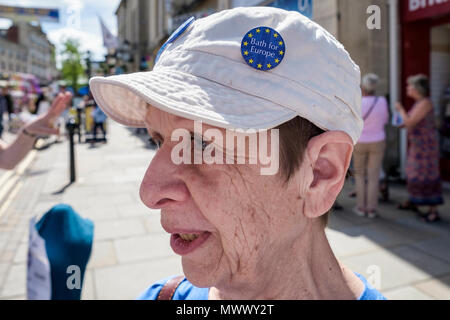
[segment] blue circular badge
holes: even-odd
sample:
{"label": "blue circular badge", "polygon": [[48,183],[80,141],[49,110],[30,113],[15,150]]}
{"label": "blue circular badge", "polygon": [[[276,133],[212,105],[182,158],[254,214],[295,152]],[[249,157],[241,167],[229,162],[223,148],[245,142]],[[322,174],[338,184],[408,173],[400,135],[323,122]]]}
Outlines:
{"label": "blue circular badge", "polygon": [[246,63],[255,69],[265,71],[273,69],[279,65],[283,59],[285,54],[285,44],[283,39],[280,34],[270,27],[261,26],[248,31],[243,38],[241,44],[241,53]]}

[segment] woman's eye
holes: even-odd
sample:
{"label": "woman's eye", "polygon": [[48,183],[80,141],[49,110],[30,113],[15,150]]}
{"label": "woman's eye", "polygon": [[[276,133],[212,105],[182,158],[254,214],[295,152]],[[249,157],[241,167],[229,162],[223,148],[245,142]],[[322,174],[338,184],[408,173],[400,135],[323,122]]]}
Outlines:
{"label": "woman's eye", "polygon": [[199,147],[201,147],[202,151],[204,151],[208,145],[208,142],[204,140],[203,141],[203,137],[199,137],[195,135],[191,135],[191,139],[194,143],[196,145]]}

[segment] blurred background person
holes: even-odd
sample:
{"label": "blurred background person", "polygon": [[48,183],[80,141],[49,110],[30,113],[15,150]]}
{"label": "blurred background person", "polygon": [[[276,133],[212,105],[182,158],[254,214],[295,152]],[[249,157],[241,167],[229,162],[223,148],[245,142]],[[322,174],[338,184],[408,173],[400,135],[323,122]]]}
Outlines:
{"label": "blurred background person", "polygon": [[0,93],[0,139],[1,139],[3,132],[5,128],[3,120],[5,112],[6,113],[8,114],[8,121],[10,122],[12,118],[12,116],[14,112],[14,102],[12,97],[10,93],[10,90],[8,86],[6,86],[1,88]]}
{"label": "blurred background person", "polygon": [[67,103],[71,100],[71,93],[68,92],[57,96],[49,110],[32,121],[24,125],[19,131],[17,138],[9,145],[0,140],[0,169],[12,170],[26,155],[32,148],[38,135],[43,135],[58,134],[58,129],[54,127],[54,123],[66,107]]}
{"label": "blurred background person", "polygon": [[[408,137],[408,145],[407,162],[405,171],[407,179],[407,188],[409,195],[409,199],[397,207],[400,209],[413,210],[418,212],[424,221],[431,222],[441,220],[436,206],[443,203],[441,179],[440,177],[439,158],[438,131],[435,127],[433,107],[429,95],[429,83],[428,78],[424,75],[420,74],[407,78],[407,95],[416,101],[408,113],[400,103],[396,103],[396,108],[402,118],[402,127],[407,129]],[[423,214],[418,210],[418,206],[429,206],[429,210]]]}
{"label": "blurred background person", "polygon": [[353,159],[357,203],[353,210],[358,215],[372,218],[376,217],[377,213],[380,171],[385,151],[385,126],[388,121],[389,115],[387,102],[385,98],[381,96],[376,96],[376,89],[379,82],[378,76],[374,74],[366,74],[362,79],[361,92],[362,90],[362,106],[361,106],[364,125],[361,136],[354,148]]}
{"label": "blurred background person", "polygon": [[41,93],[39,94],[35,104],[36,104],[36,106],[33,113],[39,115],[40,115],[47,112],[51,105],[51,100],[50,92],[48,87],[43,87]]}
{"label": "blurred background person", "polygon": [[1,139],[3,132],[4,128],[3,123],[3,118],[5,110],[7,109],[6,104],[6,98],[2,95],[0,95],[0,139]]}
{"label": "blurred background person", "polygon": [[14,110],[13,104],[13,100],[10,94],[9,93],[9,88],[7,87],[2,87],[0,93],[0,139],[1,139],[4,129],[3,118],[5,113],[7,112],[8,114],[9,121]]}
{"label": "blurred background person", "polygon": [[3,97],[6,104],[6,110],[3,111],[8,113],[8,118],[11,119],[11,116],[14,112],[14,105],[12,96],[11,96],[9,87],[5,86],[7,87],[2,87],[0,97]]}
{"label": "blurred background person", "polygon": [[92,116],[94,121],[93,130],[93,138],[92,143],[97,142],[97,132],[98,128],[100,128],[102,132],[103,136],[103,140],[106,142],[107,141],[106,137],[105,122],[107,117],[103,111],[99,108],[97,104],[96,103],[92,112]]}

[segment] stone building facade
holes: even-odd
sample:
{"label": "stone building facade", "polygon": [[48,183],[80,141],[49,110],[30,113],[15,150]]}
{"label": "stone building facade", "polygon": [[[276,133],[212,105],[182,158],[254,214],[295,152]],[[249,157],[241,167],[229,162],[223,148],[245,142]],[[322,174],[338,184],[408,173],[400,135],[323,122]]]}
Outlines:
{"label": "stone building facade", "polygon": [[39,25],[34,25],[24,22],[17,22],[6,30],[2,30],[0,37],[0,72],[5,74],[19,72],[32,74],[36,76],[41,83],[46,83],[56,78],[58,73],[56,67],[56,62],[54,56],[55,47],[49,40]]}

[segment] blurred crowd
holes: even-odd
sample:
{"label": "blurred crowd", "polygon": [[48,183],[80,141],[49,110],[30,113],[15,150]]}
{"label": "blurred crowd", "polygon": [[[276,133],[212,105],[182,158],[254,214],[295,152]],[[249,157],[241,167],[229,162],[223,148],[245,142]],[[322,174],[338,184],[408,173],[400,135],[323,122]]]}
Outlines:
{"label": "blurred crowd", "polygon": [[[67,89],[64,85],[50,85],[32,91],[31,93],[24,90],[6,85],[0,88],[0,140],[6,132],[13,134],[17,134],[21,127],[40,116],[48,112],[53,102],[59,93],[64,93]],[[91,142],[101,141],[106,142],[106,115],[96,105],[95,101],[90,93],[82,95],[80,94],[73,94],[73,90],[69,90],[72,94],[72,98],[67,107],[56,120],[54,125],[59,128],[60,134],[54,140],[59,141],[61,135],[67,133],[65,128],[70,118],[74,118],[80,143],[82,136]],[[41,140],[47,140],[48,136],[40,136],[37,143]],[[101,137],[98,137],[98,132],[101,132]]]}

